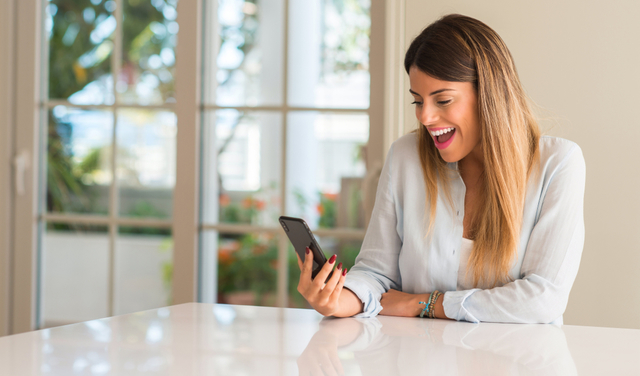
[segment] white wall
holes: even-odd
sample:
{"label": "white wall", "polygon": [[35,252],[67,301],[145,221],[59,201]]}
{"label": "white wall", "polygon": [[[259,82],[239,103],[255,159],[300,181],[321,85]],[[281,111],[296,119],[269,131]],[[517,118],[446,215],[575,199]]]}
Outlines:
{"label": "white wall", "polygon": [[[500,34],[510,48],[527,94],[542,108],[541,126],[546,133],[575,141],[581,146],[586,160],[587,178],[585,201],[586,239],[580,270],[572,291],[564,318],[565,324],[633,328],[640,328],[640,198],[638,194],[640,186],[640,145],[640,123],[635,109],[640,99],[640,2],[632,0],[609,2],[593,0],[540,0],[533,2],[502,0],[454,0],[448,1],[422,0],[406,0],[405,25],[405,51],[411,41],[424,27],[444,14],[459,13],[474,17],[486,23]],[[417,123],[406,92],[405,130],[413,129]],[[405,78],[405,88],[409,87]]]}

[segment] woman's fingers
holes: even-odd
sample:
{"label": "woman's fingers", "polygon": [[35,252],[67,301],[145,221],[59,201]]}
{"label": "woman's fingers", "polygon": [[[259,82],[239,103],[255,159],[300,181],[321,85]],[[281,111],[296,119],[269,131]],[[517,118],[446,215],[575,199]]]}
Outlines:
{"label": "woman's fingers", "polygon": [[329,274],[332,270],[335,264],[336,259],[337,255],[334,254],[323,266],[314,279],[314,284],[318,292],[324,288],[325,282]]}
{"label": "woman's fingers", "polygon": [[340,294],[343,288],[346,278],[347,269],[345,268],[339,274],[340,276],[337,284],[332,292],[331,296],[329,298],[331,302],[337,302],[340,296]]}
{"label": "woman's fingers", "polygon": [[309,297],[307,291],[310,285],[312,285],[312,277],[311,279],[313,264],[313,256],[309,248],[306,248],[305,259],[303,263],[298,256],[298,260],[301,271],[300,277],[298,285],[298,291],[309,301]]}
{"label": "woman's fingers", "polygon": [[339,263],[330,279],[328,280],[321,293],[322,298],[325,299],[329,299],[339,281],[341,277],[342,269],[342,263]]}
{"label": "woman's fingers", "polygon": [[300,270],[302,271],[303,267],[303,263],[301,259],[300,258],[300,257],[297,252],[295,252],[297,259],[298,265]]}

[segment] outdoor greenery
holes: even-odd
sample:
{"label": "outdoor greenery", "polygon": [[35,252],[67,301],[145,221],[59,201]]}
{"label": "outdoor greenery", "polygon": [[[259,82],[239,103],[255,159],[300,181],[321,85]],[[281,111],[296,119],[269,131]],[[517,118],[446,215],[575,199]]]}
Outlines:
{"label": "outdoor greenery", "polygon": [[[51,99],[61,98],[85,104],[113,103],[111,56],[113,52],[116,21],[113,16],[116,4],[110,0],[51,0],[47,6],[49,46],[49,76],[48,94]],[[157,89],[167,101],[172,95],[173,87],[171,56],[160,61],[167,60],[166,64],[150,66],[149,60],[162,54],[168,47],[172,56],[172,46],[175,42],[175,36],[168,31],[166,14],[175,14],[176,0],[124,0],[122,77],[117,78],[126,86],[119,90],[124,98],[135,95],[137,85],[144,79],[157,85]],[[65,119],[54,116],[55,111],[50,111],[48,115],[47,172],[47,210],[58,212],[88,212],[96,214],[106,213],[106,208],[95,207],[95,197],[91,192],[91,180],[85,177],[101,166],[100,159],[106,157],[103,149],[95,149],[78,161],[70,146],[75,126]],[[72,98],[93,85],[98,86],[98,93],[88,97]],[[147,79],[153,74],[160,79]]]}

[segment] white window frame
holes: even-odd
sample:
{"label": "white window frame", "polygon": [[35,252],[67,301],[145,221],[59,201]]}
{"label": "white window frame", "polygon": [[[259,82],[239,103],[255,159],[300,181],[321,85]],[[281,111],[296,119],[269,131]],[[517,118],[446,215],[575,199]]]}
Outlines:
{"label": "white window frame", "polygon": [[[249,232],[265,230],[257,226],[199,225],[200,123],[202,112],[216,106],[201,106],[202,18],[203,0],[179,0],[177,9],[180,28],[176,50],[176,105],[144,106],[144,108],[171,108],[178,118],[176,176],[172,221],[116,218],[112,207],[109,217],[40,213],[44,192],[39,191],[38,181],[43,169],[42,134],[41,118],[44,109],[66,102],[44,100],[42,86],[47,80],[40,72],[46,72],[46,50],[42,44],[42,20],[45,2],[41,0],[5,0],[0,8],[2,12],[0,46],[13,43],[12,54],[5,55],[0,62],[0,83],[13,81],[16,85],[0,86],[0,123],[0,148],[13,138],[13,144],[0,155],[0,179],[12,173],[6,163],[22,152],[30,162],[23,181],[25,185],[23,194],[18,194],[12,189],[15,176],[0,188],[0,237],[8,233],[0,242],[0,335],[27,331],[38,328],[38,300],[39,256],[38,233],[41,220],[109,225],[111,237],[116,237],[117,225],[171,227],[174,240],[173,304],[198,301],[198,241],[201,230],[212,229],[222,232]],[[371,105],[367,112],[370,118],[369,161],[373,165],[381,165],[388,145],[405,131],[402,123],[403,83],[402,74],[395,71],[402,66],[397,50],[404,50],[404,1],[372,1],[371,15],[372,21],[371,38],[375,41],[370,48]],[[286,238],[281,235],[279,248],[278,305],[285,305],[287,287]],[[364,230],[317,230],[316,235],[362,239]],[[115,78],[120,62],[120,49],[114,49],[112,64]],[[340,112],[336,109],[300,108],[285,107],[282,111],[301,110]],[[111,268],[110,296],[113,302],[113,268]],[[115,205],[116,189],[112,186],[111,206]],[[116,0],[118,13],[122,11],[122,0]],[[9,210],[2,211],[7,202],[11,203]],[[261,107],[243,108],[254,112]],[[288,0],[285,0],[285,12],[288,12]],[[113,249],[111,249],[111,267],[113,266]],[[122,33],[119,22],[116,33]],[[8,107],[14,111],[1,112]],[[276,233],[280,229],[268,228]],[[6,268],[11,273],[3,274]]]}
{"label": "white window frame", "polygon": [[[2,53],[0,57],[0,183],[0,232],[0,336],[10,334],[11,323],[10,318],[11,282],[12,270],[11,266],[12,212],[13,207],[11,200],[13,187],[12,174],[13,140],[14,94],[15,87],[13,77],[14,66],[13,53]],[[15,9],[13,1],[1,1],[0,6],[0,51],[14,51],[14,19]]]}

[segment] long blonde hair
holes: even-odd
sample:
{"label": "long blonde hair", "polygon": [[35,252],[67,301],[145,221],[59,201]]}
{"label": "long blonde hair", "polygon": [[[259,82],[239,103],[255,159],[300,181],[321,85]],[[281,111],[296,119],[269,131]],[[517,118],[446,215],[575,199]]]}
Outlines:
{"label": "long blonde hair", "polygon": [[[414,39],[405,56],[405,68],[408,74],[412,66],[439,80],[461,82],[472,82],[477,92],[479,125],[481,130],[481,141],[484,157],[484,170],[480,180],[480,198],[479,209],[471,222],[471,238],[475,241],[466,272],[473,271],[473,285],[478,286],[481,280],[493,287],[512,281],[509,272],[517,255],[527,183],[530,174],[537,166],[540,131],[529,105],[520,81],[511,55],[505,43],[494,30],[478,20],[465,16],[453,14],[445,16],[427,27]],[[439,180],[449,203],[451,203],[450,180],[454,176],[440,155],[424,126],[420,124],[417,129],[418,147],[427,196],[425,213],[429,211],[429,219],[426,231],[430,233],[435,219]]]}

